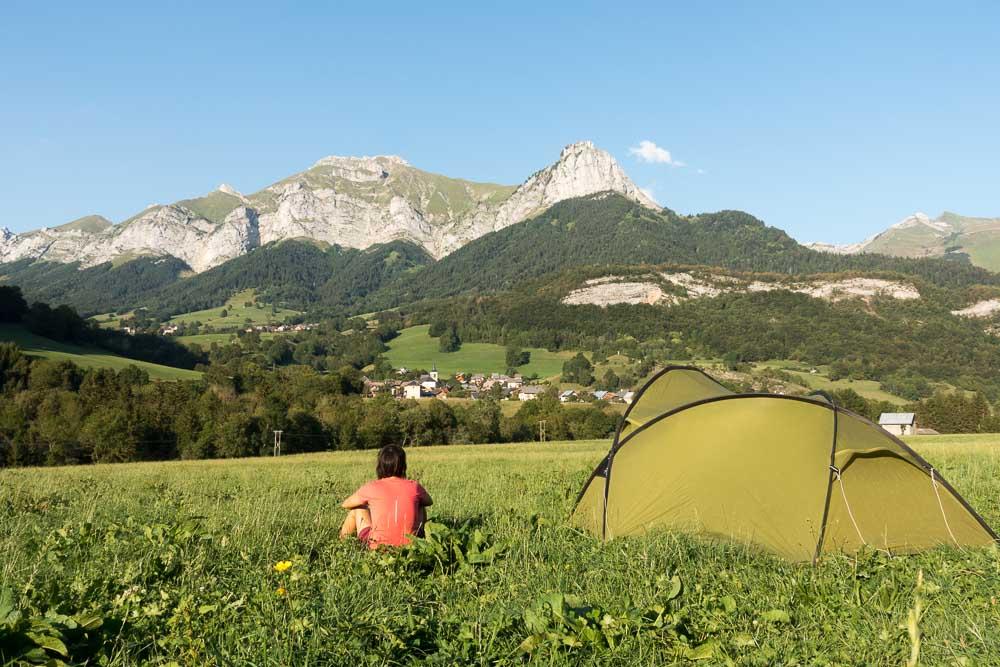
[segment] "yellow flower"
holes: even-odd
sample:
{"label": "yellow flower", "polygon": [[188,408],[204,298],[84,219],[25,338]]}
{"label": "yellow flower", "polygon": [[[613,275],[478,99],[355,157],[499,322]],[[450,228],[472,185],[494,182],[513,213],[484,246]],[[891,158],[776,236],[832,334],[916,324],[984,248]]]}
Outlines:
{"label": "yellow flower", "polygon": [[288,593],[285,587],[280,587],[276,589],[276,594],[279,596],[284,596]]}
{"label": "yellow flower", "polygon": [[284,572],[291,568],[293,564],[292,561],[287,560],[283,560],[275,564],[273,569],[277,572]]}

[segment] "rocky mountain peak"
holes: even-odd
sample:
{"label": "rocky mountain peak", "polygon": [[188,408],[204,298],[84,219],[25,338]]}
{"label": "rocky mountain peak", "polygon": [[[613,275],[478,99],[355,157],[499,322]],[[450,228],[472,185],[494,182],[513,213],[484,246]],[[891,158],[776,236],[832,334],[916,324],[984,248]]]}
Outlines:
{"label": "rocky mountain peak", "polygon": [[916,212],[891,227],[890,229],[905,229],[920,226],[925,226],[939,233],[948,233],[951,229],[951,224],[940,219],[932,219],[926,214],[922,212]]}
{"label": "rocky mountain peak", "polygon": [[563,148],[560,155],[560,160],[564,160],[571,156],[592,151],[599,151],[591,140],[573,142]]}
{"label": "rocky mountain peak", "polygon": [[[556,162],[537,172],[517,187],[453,179],[412,169],[406,160],[392,155],[355,157],[331,156],[320,159],[309,169],[282,180],[247,197],[225,183],[206,196],[165,205],[153,205],[119,225],[103,224],[93,215],[60,229],[0,235],[0,263],[27,258],[92,266],[125,255],[177,256],[198,272],[214,267],[262,244],[292,238],[306,238],[347,247],[363,248],[399,239],[414,242],[438,258],[487,233],[524,221],[563,200],[609,192],[618,193],[650,208],[661,208],[635,185],[613,157],[587,140],[564,146]],[[231,197],[238,197],[241,205],[234,207]]]}
{"label": "rocky mountain peak", "polygon": [[557,162],[533,176],[511,196],[512,201],[520,194],[525,195],[534,190],[533,194],[526,198],[534,203],[536,209],[545,208],[558,201],[605,191],[617,192],[651,209],[660,210],[660,206],[635,185],[611,154],[599,148],[590,141],[581,141],[570,144],[563,149]]}

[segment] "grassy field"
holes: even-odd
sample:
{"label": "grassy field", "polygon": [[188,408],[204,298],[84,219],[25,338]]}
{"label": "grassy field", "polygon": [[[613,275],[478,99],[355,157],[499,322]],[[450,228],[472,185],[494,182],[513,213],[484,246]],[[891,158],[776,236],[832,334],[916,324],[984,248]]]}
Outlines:
{"label": "grassy field", "polygon": [[[502,400],[499,404],[503,415],[507,417],[513,417],[524,404],[523,402],[515,400]],[[460,405],[469,405],[473,403],[472,399],[462,398],[450,398],[446,400],[450,406]],[[627,405],[623,403],[609,404],[606,409],[612,412],[621,414],[625,412]],[[568,409],[583,409],[591,406],[592,404],[584,402],[572,402],[563,404]],[[419,401],[427,401],[440,400],[435,398],[424,398]]]}
{"label": "grassy field", "polygon": [[754,365],[756,369],[771,368],[782,370],[800,379],[802,384],[810,389],[831,391],[836,390],[852,389],[860,395],[869,399],[894,403],[902,406],[910,401],[883,390],[879,382],[871,380],[853,380],[847,379],[831,380],[827,375],[829,369],[824,366],[816,367],[817,373],[810,373],[811,368],[798,362],[785,360],[773,360]]}
{"label": "grassy field", "polygon": [[55,361],[69,360],[84,368],[108,368],[119,370],[133,364],[147,372],[152,379],[169,380],[199,379],[202,374],[196,371],[171,367],[130,359],[112,354],[105,350],[74,345],[56,341],[33,334],[20,326],[10,325],[0,325],[0,342],[13,342],[19,345],[26,354]]}
{"label": "grassy field", "polygon": [[95,315],[89,318],[97,323],[100,327],[104,328],[115,329],[119,328],[120,321],[129,317],[130,313],[120,315],[113,313],[105,313],[103,314]]}
{"label": "grassy field", "polygon": [[[505,348],[499,345],[484,343],[464,343],[457,352],[445,353],[438,350],[438,339],[428,336],[429,325],[421,325],[404,329],[398,337],[389,342],[389,350],[385,355],[394,367],[423,368],[430,370],[434,364],[443,376],[449,376],[460,371],[471,373],[506,373]],[[553,378],[561,375],[563,363],[574,354],[567,352],[551,352],[538,348],[528,348],[531,354],[530,363],[517,369],[524,375],[536,374],[542,378]]]}
{"label": "grassy field", "polygon": [[[217,328],[240,327],[248,322],[254,324],[264,324],[281,323],[291,316],[298,315],[298,311],[279,308],[275,308],[273,313],[271,306],[265,305],[258,306],[254,305],[246,306],[245,304],[254,300],[254,290],[250,289],[237,293],[232,297],[221,307],[186,313],[175,316],[168,321],[172,323],[187,323],[199,321],[204,325]],[[223,310],[227,311],[227,317],[220,316]]]}
{"label": "grassy field", "polygon": [[[182,344],[186,345],[197,344],[207,349],[214,343],[221,345],[225,345],[237,339],[237,334],[233,333],[212,333],[210,334],[201,334],[182,336],[177,336],[175,339]],[[279,335],[287,335],[283,333],[269,332],[261,332],[259,335],[262,340],[267,340]]]}
{"label": "grassy field", "polygon": [[[602,544],[566,525],[574,497],[608,445],[607,441],[410,449],[410,470],[436,498],[431,518],[445,527],[412,551],[373,554],[337,539],[340,500],[372,474],[374,452],[364,451],[243,460],[159,463],[0,471],[0,581],[23,616],[35,620],[34,637],[55,637],[76,660],[99,654],[104,664],[273,665],[519,664],[894,665],[907,664],[913,642],[905,627],[919,596],[920,665],[995,665],[1000,654],[1000,550],[942,550],[906,557],[829,557],[817,566],[791,564],[752,549],[681,534],[659,533]],[[1000,436],[924,437],[911,441],[993,525],[1000,524]],[[0,647],[24,638],[28,621],[5,625],[0,611]],[[77,617],[73,622],[42,616],[49,609]]]}

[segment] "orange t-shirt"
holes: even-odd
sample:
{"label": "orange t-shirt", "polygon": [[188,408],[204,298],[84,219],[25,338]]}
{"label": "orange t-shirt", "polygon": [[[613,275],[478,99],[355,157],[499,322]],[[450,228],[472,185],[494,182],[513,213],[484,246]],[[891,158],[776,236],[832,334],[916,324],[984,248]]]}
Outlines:
{"label": "orange t-shirt", "polygon": [[370,482],[361,487],[357,493],[366,503],[372,519],[372,526],[368,538],[369,548],[375,548],[380,545],[401,546],[410,543],[406,536],[414,534],[419,530],[419,510],[429,497],[425,489],[416,481],[398,477],[388,477]]}

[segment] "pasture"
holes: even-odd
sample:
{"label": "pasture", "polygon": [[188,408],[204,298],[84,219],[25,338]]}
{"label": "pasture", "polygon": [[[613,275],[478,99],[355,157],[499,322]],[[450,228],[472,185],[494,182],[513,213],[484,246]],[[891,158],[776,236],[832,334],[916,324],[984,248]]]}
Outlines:
{"label": "pasture", "polygon": [[[199,321],[202,325],[217,328],[240,328],[247,324],[278,324],[284,322],[289,317],[300,314],[298,311],[256,303],[254,289],[248,289],[235,294],[223,306],[180,314],[170,318],[169,323],[178,324]],[[221,316],[224,311],[226,316]]]}
{"label": "pasture", "polygon": [[34,334],[19,325],[0,324],[0,342],[12,342],[17,344],[26,354],[58,362],[67,360],[85,368],[109,368],[117,371],[131,365],[146,371],[152,379],[172,381],[177,380],[198,380],[202,374],[197,371],[161,365],[119,356],[100,348],[83,346],[60,342]]}
{"label": "pasture", "polygon": [[[469,373],[505,373],[507,369],[505,357],[506,348],[500,345],[485,343],[463,343],[459,351],[447,353],[439,350],[439,339],[428,335],[429,325],[419,325],[402,330],[399,335],[388,343],[389,351],[384,355],[395,368],[403,367],[430,370],[434,365],[442,375],[447,377],[461,371]],[[562,364],[574,354],[569,352],[552,352],[539,348],[526,348],[531,354],[529,364],[517,368],[518,372],[526,376],[537,375],[542,378],[558,378],[562,371]]]}
{"label": "pasture", "polygon": [[[410,471],[436,498],[431,517],[443,527],[407,552],[369,553],[336,537],[342,515],[337,503],[372,474],[374,451],[359,451],[270,458],[0,471],[0,598],[0,648],[47,637],[46,656],[101,657],[109,664],[266,665],[524,664],[904,665],[918,644],[920,665],[992,665],[1000,659],[1000,550],[945,550],[894,558],[879,554],[828,558],[817,567],[788,563],[749,547],[680,534],[660,533],[603,544],[568,527],[566,519],[584,479],[607,449],[607,441],[411,448]],[[925,437],[911,441],[994,526],[1000,523],[1000,436]],[[4,620],[4,606],[19,609],[18,621]]]}
{"label": "pasture", "polygon": [[756,369],[771,368],[784,371],[799,379],[799,383],[811,390],[833,391],[850,389],[867,399],[878,401],[885,401],[899,405],[905,405],[908,400],[884,390],[879,382],[870,380],[839,379],[835,380],[829,379],[829,366],[812,366],[799,362],[787,360],[774,360],[755,364]]}
{"label": "pasture", "polygon": [[[196,344],[207,350],[214,343],[223,346],[236,342],[239,336],[235,333],[211,333],[207,334],[197,334],[181,336],[177,336],[173,339],[186,346]],[[284,333],[266,332],[259,332],[260,339],[264,340],[268,340]]]}

